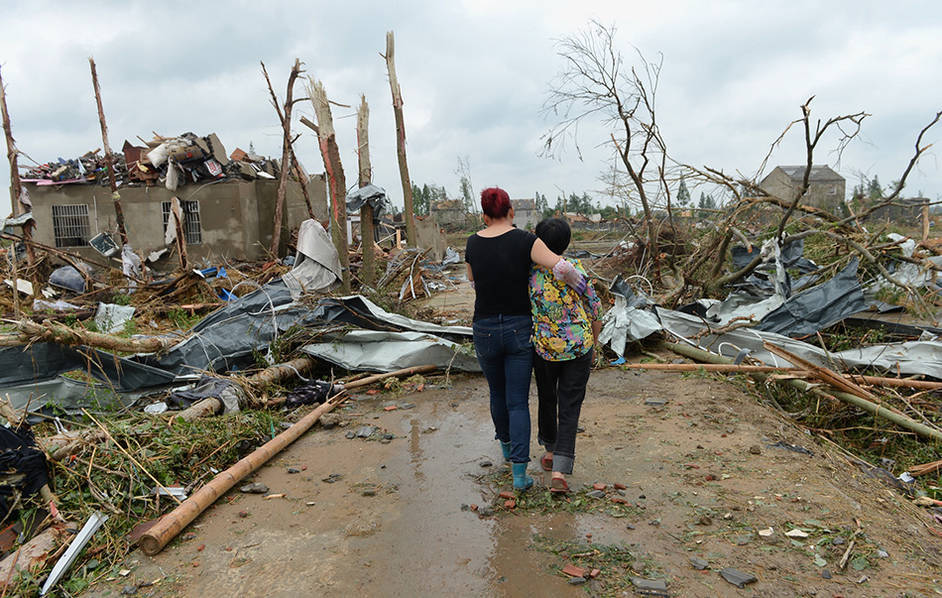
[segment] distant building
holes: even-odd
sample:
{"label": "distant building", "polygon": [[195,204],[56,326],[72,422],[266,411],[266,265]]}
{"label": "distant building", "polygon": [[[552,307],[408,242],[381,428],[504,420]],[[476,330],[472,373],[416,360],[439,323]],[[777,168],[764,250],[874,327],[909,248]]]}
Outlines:
{"label": "distant building", "polygon": [[[811,168],[809,179],[809,188],[801,204],[817,207],[833,212],[838,212],[840,207],[843,203],[845,195],[845,179],[826,165],[816,165]],[[787,201],[793,201],[801,188],[806,166],[778,166],[774,169],[761,181],[759,186],[767,193]]]}
{"label": "distant building", "polygon": [[466,227],[470,216],[469,212],[465,208],[463,200],[446,200],[432,203],[429,211],[430,215],[440,227],[446,230],[459,230]]}
{"label": "distant building", "polygon": [[908,226],[922,226],[922,208],[930,203],[929,198],[916,198],[900,199],[896,200],[890,204],[879,208],[873,211],[868,217],[868,221],[882,220],[888,223],[891,222]]}
{"label": "distant building", "polygon": [[514,210],[514,224],[519,228],[532,231],[541,219],[542,215],[536,208],[535,203],[533,199],[518,199],[510,201]]}

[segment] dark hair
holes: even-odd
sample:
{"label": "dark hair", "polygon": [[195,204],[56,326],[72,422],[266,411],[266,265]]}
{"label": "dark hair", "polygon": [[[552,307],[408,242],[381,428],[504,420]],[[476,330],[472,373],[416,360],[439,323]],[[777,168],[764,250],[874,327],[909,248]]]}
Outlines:
{"label": "dark hair", "polygon": [[506,191],[498,187],[485,188],[481,193],[481,204],[482,210],[487,216],[498,219],[506,217],[511,207],[509,196]]}
{"label": "dark hair", "polygon": [[565,220],[553,217],[544,219],[536,225],[535,232],[538,238],[542,240],[551,251],[561,255],[567,248],[570,242],[571,236],[571,231],[569,225]]}

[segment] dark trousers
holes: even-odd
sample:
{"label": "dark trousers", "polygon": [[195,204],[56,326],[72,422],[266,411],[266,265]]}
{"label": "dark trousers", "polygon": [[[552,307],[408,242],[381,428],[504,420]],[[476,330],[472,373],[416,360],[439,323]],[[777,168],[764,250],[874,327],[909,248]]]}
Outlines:
{"label": "dark trousers", "polygon": [[502,442],[511,442],[510,461],[514,463],[528,463],[529,457],[531,424],[528,403],[533,356],[531,337],[531,316],[506,316],[500,315],[481,319],[473,322],[473,340],[478,360],[489,386],[491,415],[495,428],[495,437]]}
{"label": "dark trousers", "polygon": [[539,442],[550,452],[554,454],[553,470],[566,474],[572,474],[575,454],[575,442],[579,418],[592,363],[593,354],[591,350],[586,354],[573,360],[563,361],[547,361],[534,353],[533,366],[537,384],[539,401],[538,432]]}

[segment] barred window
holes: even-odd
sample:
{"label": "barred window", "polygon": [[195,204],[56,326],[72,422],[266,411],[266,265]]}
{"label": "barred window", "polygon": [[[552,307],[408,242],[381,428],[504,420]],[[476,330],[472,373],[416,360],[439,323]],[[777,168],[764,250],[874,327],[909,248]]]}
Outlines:
{"label": "barred window", "polygon": [[85,246],[90,236],[89,232],[90,228],[87,204],[75,204],[73,205],[52,205],[52,216],[55,247],[60,248]]}
{"label": "barred window", "polygon": [[[198,201],[188,200],[181,200],[180,203],[183,214],[183,226],[185,241],[189,245],[201,244],[201,231],[199,205]],[[171,211],[171,201],[162,202],[162,210],[163,228],[165,234],[166,232]]]}

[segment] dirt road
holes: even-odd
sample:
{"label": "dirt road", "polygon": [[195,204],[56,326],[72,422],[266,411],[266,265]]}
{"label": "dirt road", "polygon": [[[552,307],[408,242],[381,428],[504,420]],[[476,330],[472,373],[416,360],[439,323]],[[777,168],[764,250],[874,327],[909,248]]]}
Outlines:
{"label": "dirt road", "polygon": [[[599,482],[607,484],[603,498],[590,498],[584,489],[568,502],[553,500],[544,489],[533,489],[514,510],[505,510],[497,492],[508,489],[490,423],[483,377],[451,378],[452,388],[433,388],[407,395],[362,395],[342,413],[342,426],[314,429],[254,477],[284,499],[232,492],[193,524],[184,536],[153,559],[135,551],[128,559],[129,576],[94,586],[88,596],[115,596],[123,590],[145,596],[527,596],[632,595],[631,576],[667,581],[670,596],[920,596],[942,591],[942,539],[932,536],[905,499],[828,447],[791,426],[749,394],[720,381],[702,377],[650,372],[636,373],[612,368],[593,373],[583,417],[573,487]],[[572,586],[559,569],[570,563],[602,572],[583,586]],[[758,581],[738,590],[717,573],[727,566],[756,576]],[[483,517],[461,506],[497,507],[495,514]],[[854,546],[842,571],[838,563],[852,541]],[[691,556],[708,562],[706,570],[694,569]],[[663,406],[645,405],[653,398],[667,401]],[[369,438],[346,436],[369,431]]]}

